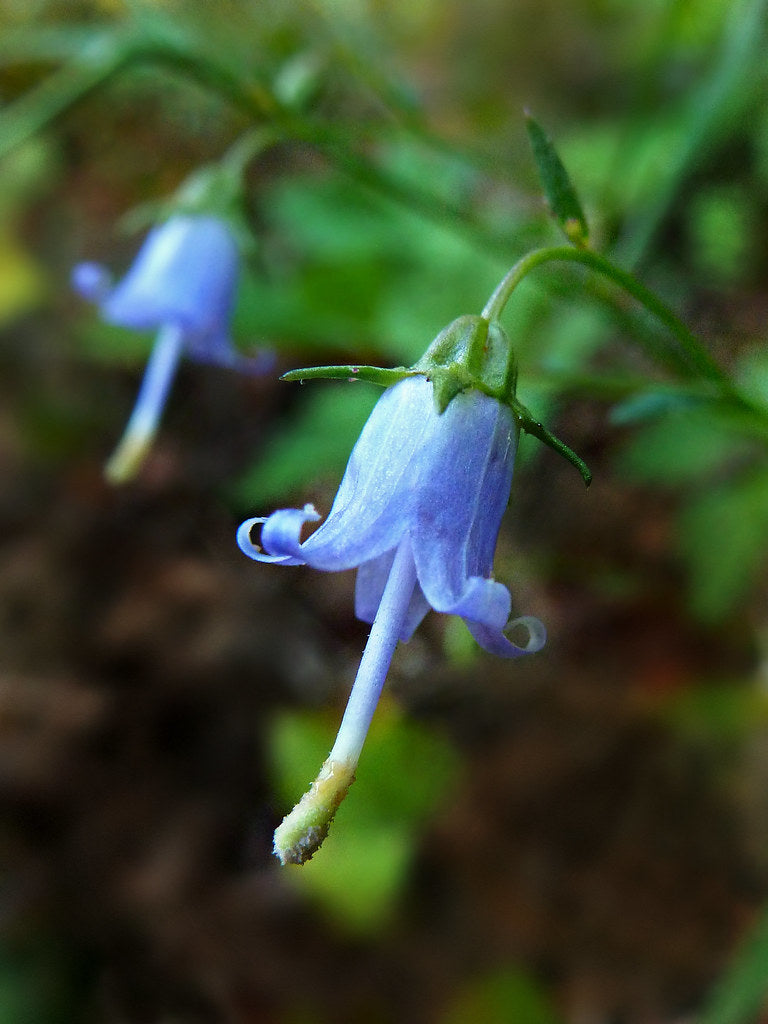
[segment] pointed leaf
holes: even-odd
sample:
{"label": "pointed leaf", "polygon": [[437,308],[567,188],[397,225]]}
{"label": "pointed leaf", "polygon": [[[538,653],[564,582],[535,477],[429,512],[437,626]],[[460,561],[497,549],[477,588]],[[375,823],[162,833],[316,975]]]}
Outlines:
{"label": "pointed leaf", "polygon": [[526,125],[544,192],[551,212],[568,239],[581,249],[588,244],[589,230],[584,212],[572,182],[551,140],[534,118],[526,113]]}

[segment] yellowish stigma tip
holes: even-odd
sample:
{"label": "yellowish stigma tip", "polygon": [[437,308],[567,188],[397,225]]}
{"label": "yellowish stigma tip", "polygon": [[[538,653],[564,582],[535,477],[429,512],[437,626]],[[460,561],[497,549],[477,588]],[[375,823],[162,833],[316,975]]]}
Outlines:
{"label": "yellowish stigma tip", "polygon": [[310,859],[322,844],[326,837],[335,814],[354,780],[355,764],[345,761],[332,760],[328,758],[324,763],[319,774],[309,789],[282,822],[275,831],[273,851],[282,864],[303,864]]}
{"label": "yellowish stigma tip", "polygon": [[113,485],[125,484],[136,476],[148,452],[151,442],[151,437],[133,438],[128,437],[123,439],[105,465],[104,470],[104,477]]}

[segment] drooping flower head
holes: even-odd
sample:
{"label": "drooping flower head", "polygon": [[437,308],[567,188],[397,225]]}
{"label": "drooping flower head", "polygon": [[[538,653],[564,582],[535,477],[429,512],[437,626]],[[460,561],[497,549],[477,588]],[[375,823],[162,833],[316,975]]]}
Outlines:
{"label": "drooping flower head", "polygon": [[[321,519],[312,506],[279,510],[267,518],[248,519],[238,530],[238,543],[245,554],[258,561],[336,571],[357,568],[355,607],[357,616],[373,626],[336,742],[315,783],[275,833],[275,852],[283,863],[302,863],[311,857],[324,838],[336,809],[349,787],[396,643],[408,640],[429,609],[462,617],[478,643],[493,654],[513,658],[542,649],[547,635],[539,620],[527,616],[510,621],[511,596],[506,586],[492,578],[493,558],[502,517],[508,502],[520,427],[526,416],[500,397],[513,398],[516,370],[508,341],[499,327],[480,318],[462,317],[442,333],[421,362],[409,371],[391,371],[399,380],[384,392],[359,437],[327,519],[305,541],[300,539],[304,524]],[[519,642],[507,635],[511,627],[526,634]],[[360,376],[361,367],[342,367],[343,374]],[[258,547],[250,534],[257,524],[262,524]],[[374,380],[377,370],[365,375]]]}
{"label": "drooping flower head", "polygon": [[177,214],[150,231],[128,273],[115,285],[108,271],[99,265],[85,262],[73,268],[72,285],[83,297],[98,304],[103,318],[109,323],[136,330],[158,330],[158,334],[144,376],[137,401],[123,438],[105,469],[112,482],[122,482],[135,474],[154,436],[180,358],[185,355],[194,360],[249,372],[261,372],[272,362],[269,356],[244,357],[235,350],[230,337],[230,322],[234,306],[239,270],[239,252],[236,240],[223,218],[200,214]]}
{"label": "drooping flower head", "polygon": [[[457,395],[441,415],[435,407],[433,383],[420,375],[401,380],[382,395],[357,441],[327,520],[306,540],[299,541],[303,524],[320,518],[313,508],[277,510],[266,520],[250,519],[241,526],[238,537],[242,550],[256,560],[287,565],[306,564],[326,572],[357,568],[355,614],[365,622],[373,623],[398,549],[407,540],[416,579],[398,631],[399,640],[407,641],[429,609],[462,617],[478,643],[494,654],[513,658],[543,646],[542,626],[533,619],[520,620],[530,631],[528,642],[519,647],[504,632],[509,624],[512,597],[504,585],[491,579],[493,557],[502,517],[509,499],[519,429],[510,408],[475,389]],[[259,551],[250,540],[250,528],[263,521]]]}

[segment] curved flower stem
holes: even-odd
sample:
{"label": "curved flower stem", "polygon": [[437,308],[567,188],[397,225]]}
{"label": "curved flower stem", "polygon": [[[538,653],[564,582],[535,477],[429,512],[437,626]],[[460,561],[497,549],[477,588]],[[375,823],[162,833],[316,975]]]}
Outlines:
{"label": "curved flower stem", "polygon": [[324,841],[335,813],[354,780],[357,764],[401,631],[417,579],[410,541],[407,533],[400,542],[362,658],[335,743],[312,786],[274,832],[274,852],[283,864],[291,863],[302,864],[309,860]]}
{"label": "curved flower stem", "polygon": [[184,340],[183,330],[175,325],[166,325],[160,330],[148,362],[134,408],[123,435],[115,451],[105,466],[105,475],[109,481],[115,484],[125,483],[136,474],[152,442],[182,353]]}
{"label": "curved flower stem", "polygon": [[676,339],[691,364],[702,376],[716,384],[721,391],[733,397],[733,389],[725,373],[709,354],[699,340],[657,296],[630,274],[617,267],[604,257],[588,249],[579,249],[569,246],[556,246],[535,250],[522,257],[511,269],[497,287],[485,307],[482,314],[488,320],[499,319],[513,291],[528,273],[544,263],[558,261],[574,262],[582,264],[610,279],[639,302],[667,328]]}
{"label": "curved flower stem", "polygon": [[264,82],[241,82],[231,69],[206,55],[196,53],[192,61],[189,55],[169,45],[143,49],[139,57],[179,67],[206,87],[212,88],[231,104],[253,118],[257,125],[269,122],[284,139],[311,146],[319,152],[336,168],[359,185],[410,209],[434,223],[449,227],[486,252],[492,252],[504,259],[509,258],[510,244],[507,236],[495,233],[473,218],[462,206],[434,196],[431,192],[390,173],[350,147],[348,133],[329,124],[285,107]]}

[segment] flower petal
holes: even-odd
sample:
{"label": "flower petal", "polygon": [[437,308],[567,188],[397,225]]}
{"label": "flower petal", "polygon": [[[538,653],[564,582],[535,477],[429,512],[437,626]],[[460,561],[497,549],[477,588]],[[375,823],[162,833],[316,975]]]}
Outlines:
{"label": "flower petal", "polygon": [[395,548],[407,528],[414,499],[413,470],[423,459],[422,450],[428,442],[431,425],[437,417],[432,398],[432,385],[422,377],[413,377],[401,381],[384,392],[364,427],[352,453],[328,518],[323,524],[302,546],[302,555],[310,565],[318,569],[334,571],[355,567]]}
{"label": "flower petal", "polygon": [[469,577],[465,582],[464,589],[457,599],[452,601],[445,599],[439,602],[430,601],[431,606],[438,612],[457,615],[486,625],[492,629],[502,630],[508,621],[511,610],[511,596],[507,587],[500,583],[480,577]]}
{"label": "flower petal", "polygon": [[467,547],[467,569],[470,574],[491,577],[495,551],[502,519],[508,505],[518,440],[518,430],[511,415],[507,417],[508,410],[504,406],[486,460],[480,494],[472,524]]}
{"label": "flower petal", "polygon": [[411,523],[414,556],[420,584],[431,605],[436,611],[459,614],[500,630],[507,621],[511,597],[504,586],[483,577],[490,575],[492,559],[501,519],[509,497],[517,433],[511,410],[476,390],[455,397],[440,418],[440,429],[432,435],[429,447],[425,449],[414,486],[416,495]]}
{"label": "flower petal", "polygon": [[[259,517],[250,518],[241,524],[237,532],[237,542],[241,550],[252,559],[263,562],[269,562],[287,565],[305,565],[300,540],[301,529],[306,522],[319,520],[321,518],[312,505],[307,504],[303,509],[285,509],[277,511],[267,518]],[[261,533],[261,544],[264,550],[254,544],[251,538],[251,528],[257,524],[264,524]]]}
{"label": "flower petal", "polygon": [[498,656],[508,658],[514,658],[541,650],[546,642],[546,630],[543,624],[533,616],[523,616],[509,622],[506,630],[520,626],[527,629],[529,638],[525,646],[520,646],[510,641],[503,631],[494,629],[482,623],[464,619],[470,632],[479,645],[489,652]]}
{"label": "flower petal", "polygon": [[225,224],[217,218],[206,216],[174,216],[148,234],[131,268],[123,279],[102,301],[102,314],[109,322],[135,329],[157,328],[165,323],[175,323],[191,333],[201,335],[220,334],[232,314],[238,273],[239,257],[235,241]]}
{"label": "flower petal", "polygon": [[[373,624],[394,560],[395,550],[391,550],[375,559],[360,565],[357,572],[355,594],[355,615],[362,621]],[[430,607],[418,583],[415,586],[400,634],[400,641],[408,642]]]}

